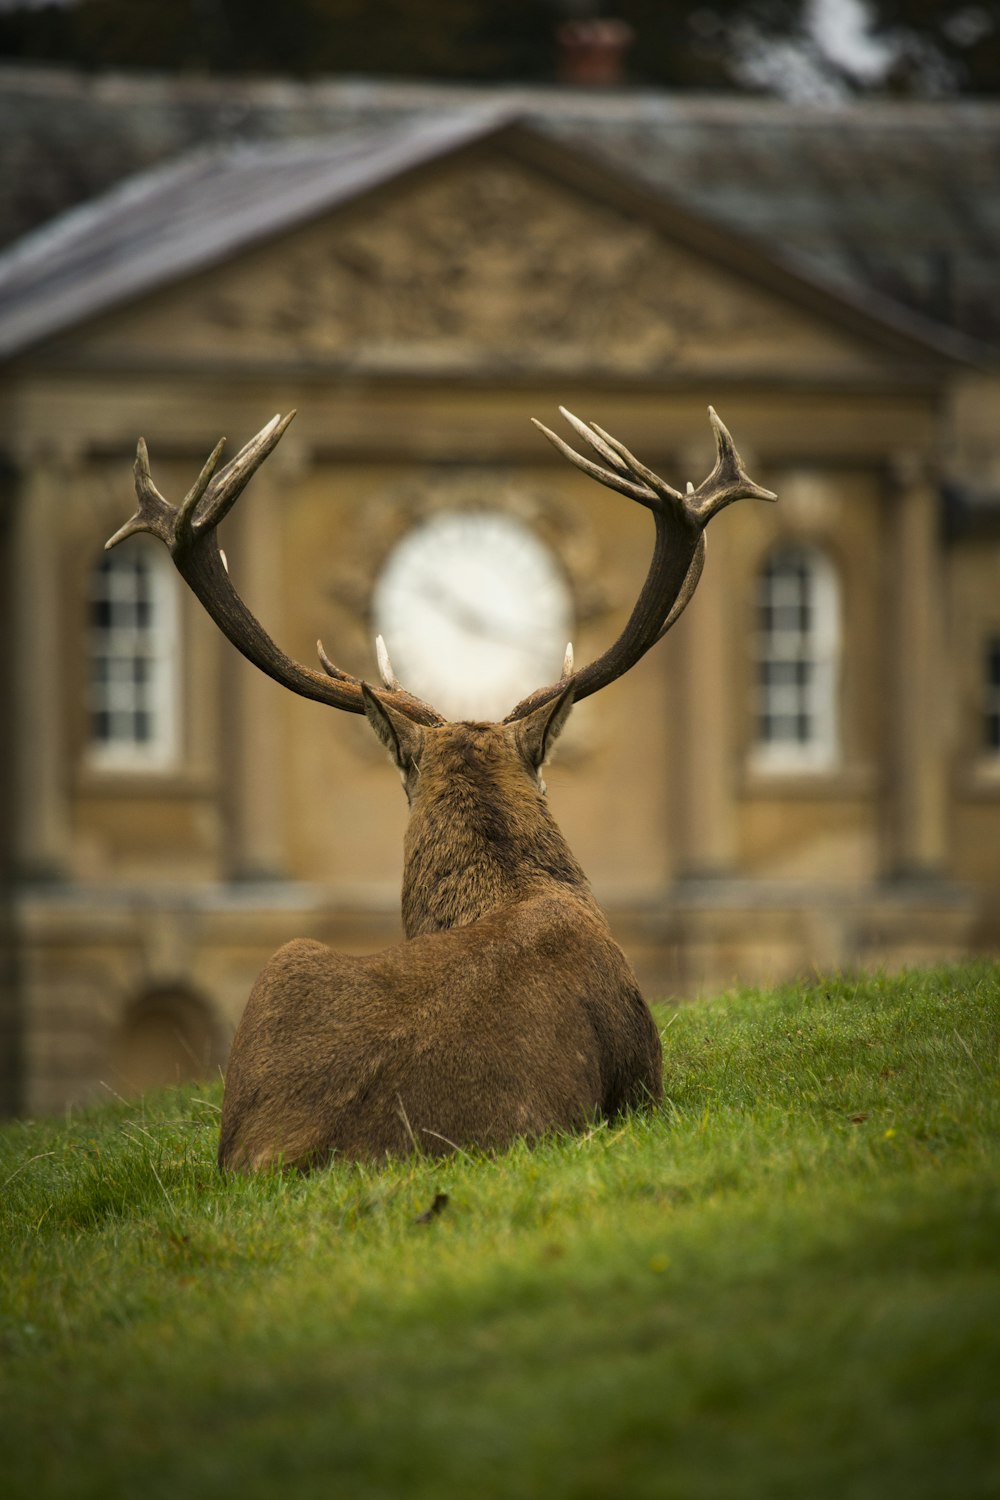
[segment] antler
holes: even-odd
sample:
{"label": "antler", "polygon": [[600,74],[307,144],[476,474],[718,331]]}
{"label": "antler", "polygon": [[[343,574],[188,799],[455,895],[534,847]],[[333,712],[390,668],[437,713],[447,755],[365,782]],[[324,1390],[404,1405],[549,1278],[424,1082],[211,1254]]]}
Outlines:
{"label": "antler", "polygon": [[635,458],[623,444],[595,424],[588,425],[560,406],[560,411],[579,436],[604,460],[606,467],[581,454],[537,420],[534,424],[570,462],[594,479],[648,508],[654,515],[655,535],[651,564],[637,601],[622,634],[599,658],[573,672],[571,647],[559,681],[534,691],[512,710],[505,722],[514,722],[565,690],[571,681],[575,702],[601,689],[628,671],[674,624],[694,593],[705,562],[705,526],[718,511],[739,498],[755,498],[774,502],[776,495],[754,483],[747,475],[729,432],[710,405],[709,414],[716,440],[717,458],[712,473],[695,489],[690,482],[682,495]]}
{"label": "antler", "polygon": [[[138,510],[106,543],[107,550],[137,532],[149,532],[167,545],[176,567],[217,625],[243,655],[276,681],[303,696],[350,712],[365,713],[361,681],[330,663],[321,644],[317,642],[323,673],[294,662],[276,645],[244,603],[230,581],[225,557],[218,545],[217,528],[261,464],[274,449],[296,413],[281,418],[277,415],[217,474],[216,469],[226,439],[219,441],[184,500],[176,507],[168,503],[153,485],[145,441],[139,440],[134,468]],[[418,723],[441,724],[442,715],[401,688],[389,670],[382,668],[386,686],[377,695]]]}

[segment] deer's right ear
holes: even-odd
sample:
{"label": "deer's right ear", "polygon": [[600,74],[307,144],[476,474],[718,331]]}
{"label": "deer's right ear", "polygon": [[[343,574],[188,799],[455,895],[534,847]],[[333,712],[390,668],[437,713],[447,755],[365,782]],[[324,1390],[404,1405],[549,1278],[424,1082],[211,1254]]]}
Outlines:
{"label": "deer's right ear", "polygon": [[566,723],[573,701],[573,687],[571,683],[556,697],[527,715],[514,726],[517,742],[528,763],[537,771],[547,758],[557,737]]}
{"label": "deer's right ear", "polygon": [[395,709],[384,703],[366,683],[361,683],[365,714],[378,737],[389,752],[400,771],[405,773],[418,762],[424,739],[423,728]]}

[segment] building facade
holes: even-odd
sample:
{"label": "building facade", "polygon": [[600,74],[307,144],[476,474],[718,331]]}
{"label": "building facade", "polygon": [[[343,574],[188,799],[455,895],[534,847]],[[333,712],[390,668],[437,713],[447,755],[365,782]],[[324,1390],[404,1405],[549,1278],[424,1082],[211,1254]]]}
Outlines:
{"label": "building facade", "polygon": [[0,261],[0,407],[8,657],[4,679],[6,1108],[36,1112],[219,1068],[256,971],[283,940],[306,934],[361,953],[396,939],[405,801],[366,722],[293,696],[253,669],[222,638],[151,538],[102,548],[134,508],[129,465],[143,434],[161,492],[179,501],[222,433],[233,451],[278,410],[298,417],[222,526],[230,573],[252,610],[292,658],[314,664],[317,635],[340,666],[374,679],[374,634],[383,631],[403,680],[456,717],[502,716],[527,689],[557,675],[567,632],[581,662],[599,653],[625,622],[647,567],[652,529],[644,512],[565,465],[528,422],[559,425],[559,404],[600,423],[673,484],[700,481],[713,462],[708,403],[729,424],[754,479],[779,493],[777,507],[743,502],[712,521],[705,577],[678,627],[623,680],[577,707],[547,779],[553,808],[652,999],[827,970],[936,961],[1000,945],[1000,380],[989,337],[822,276],[624,169],[603,152],[532,117],[459,99],[454,110],[356,120],[350,130],[217,144],[172,156],[15,243]]}

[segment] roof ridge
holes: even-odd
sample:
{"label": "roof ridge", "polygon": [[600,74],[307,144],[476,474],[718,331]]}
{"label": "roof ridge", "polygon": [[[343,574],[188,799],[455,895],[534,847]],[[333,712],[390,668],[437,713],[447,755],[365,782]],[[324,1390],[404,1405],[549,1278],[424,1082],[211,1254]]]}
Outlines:
{"label": "roof ridge", "polygon": [[470,83],[450,80],[406,79],[374,75],[321,75],[305,79],[292,76],[204,75],[118,69],[95,72],[54,66],[0,62],[0,89],[25,94],[49,90],[63,97],[72,94],[110,102],[144,95],[186,102],[290,101],[341,102],[347,109],[362,102],[416,108],[444,100],[480,101],[490,95],[498,108],[593,117],[668,114],[697,118],[712,114],[796,119],[804,123],[834,120],[859,125],[881,115],[888,120],[982,116],[1000,119],[1000,98],[967,95],[930,99],[900,99],[887,96],[854,97],[806,104],[773,96],[739,91],[674,91],[653,87],[631,86],[608,90],[588,90],[555,83]]}

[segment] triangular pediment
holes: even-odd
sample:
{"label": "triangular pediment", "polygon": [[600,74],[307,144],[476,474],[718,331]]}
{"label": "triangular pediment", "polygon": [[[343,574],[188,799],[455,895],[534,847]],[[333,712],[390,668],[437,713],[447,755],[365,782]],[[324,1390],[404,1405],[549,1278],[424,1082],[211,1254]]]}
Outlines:
{"label": "triangular pediment", "polygon": [[110,363],[342,370],[369,374],[516,375],[670,380],[680,378],[865,380],[918,359],[933,367],[939,352],[800,280],[756,250],[621,186],[606,169],[509,124],[417,164],[287,228],[274,228],[206,268],[172,281],[58,339],[59,355]]}

